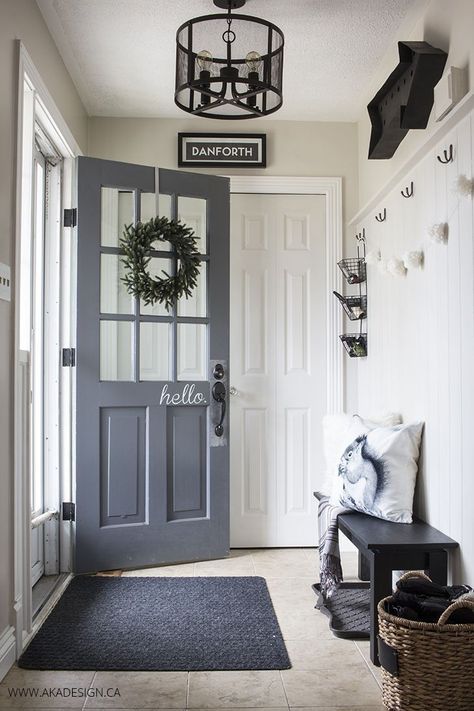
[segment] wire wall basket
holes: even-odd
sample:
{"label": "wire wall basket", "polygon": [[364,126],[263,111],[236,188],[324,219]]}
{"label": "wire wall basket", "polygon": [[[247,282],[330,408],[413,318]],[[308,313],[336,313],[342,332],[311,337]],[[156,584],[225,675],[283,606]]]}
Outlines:
{"label": "wire wall basket", "polygon": [[363,333],[357,334],[351,333],[340,335],[340,339],[342,342],[346,351],[351,358],[362,357],[367,357],[367,334]]}
{"label": "wire wall basket", "polygon": [[365,258],[346,258],[338,262],[338,265],[342,272],[348,284],[358,284],[363,283],[366,279],[366,267]]}
{"label": "wire wall basket", "polygon": [[332,292],[341,303],[346,314],[351,321],[361,320],[367,317],[367,295],[353,296],[344,296],[335,291]]}

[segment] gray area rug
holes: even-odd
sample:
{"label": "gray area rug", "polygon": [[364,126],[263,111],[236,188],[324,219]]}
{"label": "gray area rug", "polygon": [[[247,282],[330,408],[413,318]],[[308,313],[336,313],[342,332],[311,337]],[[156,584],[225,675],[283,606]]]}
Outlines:
{"label": "gray area rug", "polygon": [[19,660],[19,667],[38,670],[157,671],[227,670],[258,670],[287,669],[291,666],[265,580],[258,577],[240,577],[154,578],[150,577],[118,578],[80,576],[73,579],[62,597]]}

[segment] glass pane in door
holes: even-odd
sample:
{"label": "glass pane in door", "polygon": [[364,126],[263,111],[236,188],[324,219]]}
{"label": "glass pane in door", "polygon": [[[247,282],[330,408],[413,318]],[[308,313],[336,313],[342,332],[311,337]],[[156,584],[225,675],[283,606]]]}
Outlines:
{"label": "glass pane in door", "polygon": [[102,187],[101,192],[101,242],[102,246],[115,247],[119,247],[119,242],[123,234],[125,226],[134,223],[134,192],[122,190],[115,188]]}
{"label": "glass pane in door", "polygon": [[[164,258],[154,257],[150,259],[147,270],[150,275],[154,278],[159,277],[166,278],[166,275],[171,275],[173,267],[173,260]],[[164,304],[159,302],[152,304],[145,305],[144,301],[140,299],[140,313],[144,315],[167,316],[169,315]]]}
{"label": "glass pane in door", "polygon": [[100,313],[131,314],[134,310],[134,298],[128,293],[122,278],[125,274],[125,267],[119,255],[111,254],[101,254],[100,295]]}
{"label": "glass pane in door", "polygon": [[177,358],[178,368],[177,379],[182,381],[185,380],[207,380],[207,326],[203,324],[186,323],[177,325]]}
{"label": "glass pane in door", "polygon": [[200,198],[178,196],[178,219],[182,221],[185,225],[193,230],[195,235],[197,246],[197,251],[203,253],[207,253],[207,201]]}
{"label": "glass pane in door", "polygon": [[31,362],[32,366],[31,373],[31,442],[32,446],[31,457],[31,507],[33,515],[38,515],[43,512],[44,468],[44,389],[44,255],[44,243],[45,233],[44,229],[45,209],[45,171],[44,164],[35,160],[34,167],[34,221],[32,295],[32,311]]}
{"label": "glass pane in door", "polygon": [[179,299],[178,304],[178,316],[195,317],[207,317],[207,262],[201,262],[199,274],[196,286],[189,297],[184,296]]}
{"label": "glass pane in door", "polygon": [[100,380],[105,381],[134,381],[134,340],[133,336],[134,324],[130,321],[108,321],[102,320],[100,323]]}
{"label": "glass pane in door", "polygon": [[[145,222],[157,216],[156,201],[155,193],[141,193],[141,221]],[[171,219],[172,200],[171,195],[161,194],[159,196],[158,215]]]}
{"label": "glass pane in door", "polygon": [[[172,215],[172,200],[171,195],[164,194],[160,194],[159,197],[158,214],[157,210],[155,193],[141,193],[141,222],[145,223],[158,215],[166,218],[171,219]],[[156,242],[153,247],[156,251],[168,251],[172,248],[169,242]]]}
{"label": "glass pane in door", "polygon": [[145,322],[140,324],[140,380],[145,381],[155,381],[170,380],[170,361],[172,328],[170,323],[156,322]]}

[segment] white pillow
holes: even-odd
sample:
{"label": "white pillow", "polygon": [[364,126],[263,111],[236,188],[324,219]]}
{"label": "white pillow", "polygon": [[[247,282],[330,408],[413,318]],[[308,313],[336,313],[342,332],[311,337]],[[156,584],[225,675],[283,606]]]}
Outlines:
{"label": "white pillow", "polygon": [[323,443],[325,459],[325,475],[321,492],[327,495],[331,495],[341,456],[348,445],[359,435],[377,426],[390,426],[402,423],[401,415],[394,413],[388,413],[366,418],[345,413],[326,415],[323,419]]}
{"label": "white pillow", "polygon": [[411,523],[420,445],[423,423],[406,424],[389,427],[377,427],[360,434],[349,444],[341,457],[335,486],[331,499],[331,504],[357,510],[387,520],[402,523]]}

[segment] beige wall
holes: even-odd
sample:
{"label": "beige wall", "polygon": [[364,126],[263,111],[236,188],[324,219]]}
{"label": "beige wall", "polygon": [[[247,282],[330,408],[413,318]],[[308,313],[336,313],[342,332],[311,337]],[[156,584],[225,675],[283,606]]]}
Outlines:
{"label": "beige wall", "polygon": [[[418,41],[423,40],[449,53],[445,71],[451,66],[466,67],[468,71],[471,91],[474,86],[474,0],[431,0],[414,26],[402,29],[398,34],[397,39]],[[365,205],[369,200],[407,160],[426,138],[435,122],[432,115],[427,130],[411,130],[400,145],[392,159],[388,160],[367,160],[370,132],[370,121],[365,110],[358,123],[359,169],[359,206]],[[394,41],[377,71],[368,90],[365,103],[369,102],[399,61],[397,45]]]}
{"label": "beige wall", "polygon": [[[354,123],[295,122],[272,120],[258,120],[245,123],[245,128],[233,121],[216,121],[189,119],[133,119],[91,118],[89,122],[89,156],[171,168],[177,168],[177,133],[186,131],[263,132],[267,134],[267,168],[258,170],[228,169],[198,169],[202,172],[246,175],[319,176],[341,176],[343,180],[343,207],[345,221],[356,211],[358,202],[357,127]],[[350,374],[356,369],[353,363],[345,359],[347,387],[346,400],[348,408],[355,406],[357,379]]]}
{"label": "beige wall", "polygon": [[[18,55],[16,40],[21,39],[24,43],[55,101],[79,144],[86,150],[87,146],[87,119],[84,109],[42,18],[34,0],[0,0],[0,153],[2,169],[0,176],[0,261],[10,264],[14,275],[14,256],[15,164]],[[13,449],[12,444],[13,382],[13,322],[14,304],[0,300],[0,413],[0,633],[13,622],[11,605],[13,561]]]}
{"label": "beige wall", "polygon": [[250,132],[263,132],[267,134],[267,168],[259,170],[228,169],[198,169],[202,172],[246,175],[342,176],[346,216],[351,215],[357,206],[357,124],[343,123],[327,123],[259,120],[246,122],[244,126],[234,121],[211,121],[204,119],[137,119],[91,118],[89,122],[89,155],[96,157],[170,168],[177,168],[177,133],[189,131]]}

